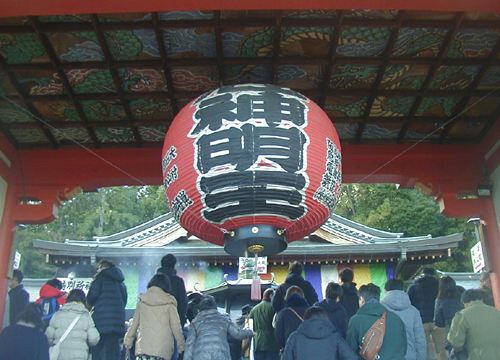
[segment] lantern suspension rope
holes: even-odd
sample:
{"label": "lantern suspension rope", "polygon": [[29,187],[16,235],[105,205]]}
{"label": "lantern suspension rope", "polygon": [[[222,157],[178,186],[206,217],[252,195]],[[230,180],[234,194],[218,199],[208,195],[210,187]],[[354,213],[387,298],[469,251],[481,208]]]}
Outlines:
{"label": "lantern suspension rope", "polygon": [[459,113],[446,122],[424,137],[420,139],[409,147],[393,157],[393,158],[389,160],[370,173],[359,180],[358,183],[362,182],[382,169],[418,145],[424,141],[438,131],[444,129],[444,127],[451,123],[457,118],[490,96],[496,91],[500,89],[500,86],[498,86],[492,90],[481,98]]}
{"label": "lantern suspension rope", "polygon": [[30,117],[38,119],[42,123],[61,135],[66,138],[73,142],[85,150],[104,162],[114,168],[136,181],[140,184],[146,186],[148,185],[141,180],[129,173],[123,169],[104,158],[86,146],[82,143],[74,139],[68,135],[62,132],[56,128],[39,117],[32,114],[26,109],[25,109],[1,93],[0,96],[19,108],[24,112],[28,114]]}
{"label": "lantern suspension rope", "polygon": [[[421,139],[389,160],[385,163],[380,166],[369,174],[358,180],[358,184],[362,182],[382,169],[418,145],[438,131],[442,129],[447,125],[463,114],[467,111],[471,109],[490,96],[495,92],[500,89],[500,86],[498,86],[492,90],[472,104],[455,116]],[[295,224],[291,224],[291,225],[282,230],[286,231]],[[318,212],[321,209],[317,208],[314,211]]]}

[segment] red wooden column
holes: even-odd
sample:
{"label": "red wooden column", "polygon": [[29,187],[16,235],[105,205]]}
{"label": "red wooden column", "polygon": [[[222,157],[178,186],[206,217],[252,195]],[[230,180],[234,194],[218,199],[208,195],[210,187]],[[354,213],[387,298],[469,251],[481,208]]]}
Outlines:
{"label": "red wooden column", "polygon": [[7,195],[5,201],[3,214],[0,225],[0,302],[0,324],[3,322],[3,318],[6,298],[8,289],[8,281],[7,277],[11,267],[11,252],[15,230],[17,225],[14,220],[15,205],[19,197],[15,190],[17,190],[12,186],[7,187]]}
{"label": "red wooden column", "polygon": [[500,309],[500,234],[494,208],[493,202],[491,200],[489,205],[490,209],[480,216],[485,223],[484,229],[489,251],[489,255],[492,269],[491,278],[492,290],[496,308]]}
{"label": "red wooden column", "polygon": [[476,199],[462,200],[456,198],[456,192],[442,193],[437,199],[443,214],[450,217],[461,218],[466,218],[479,217],[484,223],[483,229],[485,236],[488,249],[482,251],[488,251],[488,255],[490,259],[491,267],[491,279],[493,295],[496,307],[500,310],[500,235],[493,198],[489,197],[480,198]]}

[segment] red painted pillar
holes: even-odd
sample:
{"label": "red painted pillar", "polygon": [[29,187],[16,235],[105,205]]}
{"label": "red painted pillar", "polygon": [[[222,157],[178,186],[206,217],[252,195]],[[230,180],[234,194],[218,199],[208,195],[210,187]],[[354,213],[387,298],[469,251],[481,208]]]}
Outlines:
{"label": "red painted pillar", "polygon": [[10,185],[7,189],[7,193],[5,201],[3,214],[0,225],[0,324],[2,324],[8,287],[8,278],[7,280],[8,273],[11,268],[11,252],[14,236],[15,229],[17,225],[14,219],[15,208],[20,195],[16,193],[17,187]]}
{"label": "red painted pillar", "polygon": [[488,210],[480,217],[486,222],[484,227],[491,265],[491,281],[494,300],[496,308],[500,309],[500,235],[493,201],[491,200],[488,205]]}

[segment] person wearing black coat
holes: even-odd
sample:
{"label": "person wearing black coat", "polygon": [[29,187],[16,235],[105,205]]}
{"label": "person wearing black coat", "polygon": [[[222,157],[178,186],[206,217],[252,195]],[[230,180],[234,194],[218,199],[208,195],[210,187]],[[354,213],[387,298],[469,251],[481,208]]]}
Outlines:
{"label": "person wearing black coat", "polygon": [[326,311],[329,319],[332,323],[339,334],[340,334],[345,340],[348,326],[347,314],[345,308],[341,305],[340,300],[343,293],[342,287],[338,284],[333,282],[329,282],[327,286],[325,292],[325,299],[321,301],[314,304],[313,306],[319,307]]}
{"label": "person wearing black coat", "polygon": [[343,293],[339,301],[346,311],[348,321],[356,313],[359,308],[359,300],[356,285],[357,284],[353,282],[354,278],[354,273],[352,269],[348,267],[344,267],[339,273],[339,276],[343,292]]}
{"label": "person wearing black coat", "polygon": [[0,360],[49,360],[49,343],[47,338],[43,332],[42,316],[43,312],[41,305],[34,303],[28,303],[24,310],[19,314],[17,323],[12,324],[4,329],[0,335]]}
{"label": "person wearing black coat", "polygon": [[111,359],[120,359],[120,339],[125,335],[125,321],[126,319],[125,308],[127,301],[127,291],[124,282],[124,277],[120,269],[115,266],[110,260],[100,260],[98,268],[98,272],[91,284],[87,296],[87,302],[92,308],[92,317],[97,329],[101,336],[99,343],[91,349],[92,360]]}
{"label": "person wearing black coat", "polygon": [[161,263],[161,267],[157,269],[157,273],[162,273],[168,276],[170,281],[171,289],[170,293],[177,301],[177,309],[179,316],[182,327],[186,322],[186,316],[188,308],[188,300],[186,292],[184,280],[178,276],[175,269],[176,261],[176,257],[172,254],[167,254],[162,258]]}
{"label": "person wearing black coat", "polygon": [[[464,308],[461,299],[461,293],[453,278],[449,276],[442,276],[439,281],[439,291],[438,296],[435,302],[434,322],[437,327],[446,328],[446,334],[448,334],[453,318],[457,312]],[[445,348],[450,352],[452,348],[447,339],[445,343]]]}
{"label": "person wearing black coat", "polygon": [[286,301],[285,298],[288,289],[292,286],[297,286],[303,291],[304,297],[309,304],[315,304],[318,300],[318,296],[314,288],[309,281],[306,281],[302,276],[303,269],[303,265],[299,262],[295,261],[289,265],[289,273],[285,280],[285,282],[279,286],[274,295],[272,300],[272,304],[274,308],[277,313],[282,310],[285,306]]}
{"label": "person wearing black coat", "polygon": [[422,276],[418,277],[409,287],[407,291],[409,297],[412,305],[419,311],[422,321],[428,347],[428,359],[431,355],[430,345],[434,344],[438,360],[447,360],[445,347],[446,329],[435,326],[434,319],[435,301],[438,295],[439,282],[435,277],[435,270],[431,267],[423,267]]}
{"label": "person wearing black coat", "polygon": [[311,307],[304,313],[304,321],[295,332],[291,334],[287,342],[282,359],[285,360],[356,360],[359,358],[346,342],[335,329],[333,325],[329,320],[325,310],[317,307]]}
{"label": "person wearing black coat", "polygon": [[285,346],[288,338],[292,332],[296,331],[302,322],[305,312],[310,306],[303,296],[302,290],[296,286],[293,286],[288,289],[286,296],[287,299],[285,308],[279,312],[276,319],[275,332],[274,332],[276,340],[283,350]]}
{"label": "person wearing black coat", "polygon": [[15,268],[9,282],[9,286],[10,290],[8,291],[9,305],[9,324],[16,324],[19,316],[25,309],[29,302],[29,294],[24,288],[22,283],[24,276],[21,270]]}

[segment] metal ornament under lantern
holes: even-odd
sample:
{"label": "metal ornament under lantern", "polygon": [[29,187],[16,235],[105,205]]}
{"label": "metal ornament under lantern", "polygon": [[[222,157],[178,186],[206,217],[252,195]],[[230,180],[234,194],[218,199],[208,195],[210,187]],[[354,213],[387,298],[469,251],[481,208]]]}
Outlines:
{"label": "metal ornament under lantern", "polygon": [[272,85],[244,84],[223,87],[206,93],[184,107],[174,120],[165,139],[162,155],[162,164],[164,183],[172,214],[188,232],[206,241],[224,246],[227,252],[236,256],[270,256],[285,250],[288,243],[308,236],[322,225],[337,205],[341,182],[341,159],[339,138],[330,119],[321,108],[304,96],[292,90]]}

